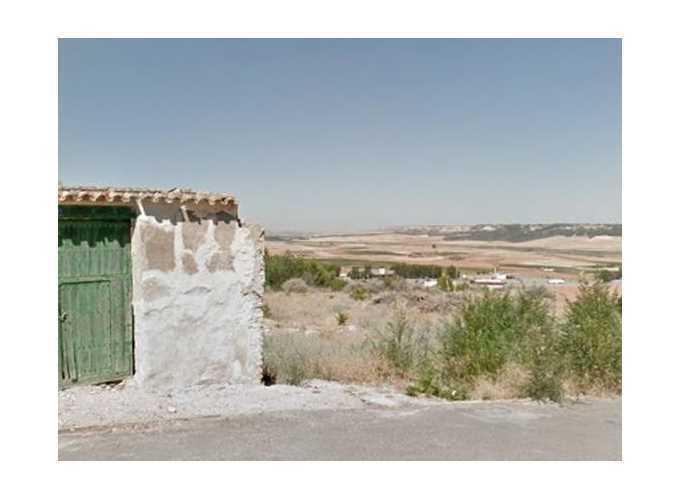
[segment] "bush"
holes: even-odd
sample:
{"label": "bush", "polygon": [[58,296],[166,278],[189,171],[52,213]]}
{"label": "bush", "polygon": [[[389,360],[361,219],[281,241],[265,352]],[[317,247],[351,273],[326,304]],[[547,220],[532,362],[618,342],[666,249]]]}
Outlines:
{"label": "bush", "polygon": [[600,270],[595,273],[596,279],[605,283],[612,282],[610,281],[621,279],[622,277],[622,265],[620,265],[616,271],[612,271],[605,269]]}
{"label": "bush", "polygon": [[336,266],[325,264],[315,260],[296,257],[289,252],[283,255],[271,255],[265,250],[265,279],[266,285],[274,289],[280,289],[285,282],[293,278],[301,278],[308,286],[327,287],[339,289],[338,277],[340,269]]}
{"label": "bush", "polygon": [[622,327],[619,298],[616,293],[610,292],[605,284],[597,282],[590,285],[582,283],[576,300],[568,304],[567,318],[563,328],[562,351],[567,361],[569,374],[575,379],[579,388],[583,390],[597,386],[607,389],[620,391],[622,378]]}
{"label": "bush", "polygon": [[409,322],[404,311],[397,311],[393,319],[388,322],[384,330],[378,332],[376,338],[373,342],[373,348],[378,354],[382,358],[386,361],[388,365],[394,369],[398,375],[402,376],[406,374],[411,370],[418,360],[419,350],[424,347],[423,337],[417,337],[413,328]]}
{"label": "bush", "polygon": [[368,296],[368,291],[364,288],[360,287],[356,287],[351,290],[350,295],[351,298],[358,301],[362,301],[366,299]]}
{"label": "bush", "polygon": [[442,370],[437,367],[427,360],[419,367],[419,375],[417,379],[407,387],[406,393],[411,396],[424,395],[442,398],[452,400],[464,400],[469,398],[469,387],[464,385],[460,385],[456,387],[450,385],[450,381],[444,378]]}
{"label": "bush", "polygon": [[336,319],[339,326],[346,324],[349,319],[349,314],[346,313],[341,311],[336,314]]}
{"label": "bush", "polygon": [[334,291],[339,291],[343,289],[344,289],[347,284],[346,281],[343,280],[339,278],[333,278],[329,284],[329,288]]}
{"label": "bush", "polygon": [[445,270],[438,279],[437,284],[439,289],[445,292],[449,292],[453,291],[453,285],[452,281],[448,275],[448,274]]}
{"label": "bush", "polygon": [[456,370],[470,378],[481,374],[495,376],[508,360],[524,361],[523,356],[528,346],[534,339],[551,333],[552,321],[546,299],[540,290],[528,289],[515,294],[487,291],[480,298],[468,297],[463,304],[460,313],[442,332],[442,354],[448,359],[455,359]]}
{"label": "bush", "polygon": [[[439,333],[439,341],[432,358],[420,368],[417,381],[411,387],[411,392],[423,391],[451,399],[466,398],[479,377],[485,377],[494,380],[509,363],[533,367],[533,378],[526,392],[543,398],[549,391],[538,385],[543,384],[553,389],[557,383],[561,388],[561,380],[558,372],[552,373],[539,361],[547,346],[552,346],[556,343],[554,325],[545,294],[542,290],[523,290],[514,295],[508,292],[500,294],[487,291],[480,297],[467,297],[458,315],[443,325]],[[553,391],[547,397],[553,396],[558,391]]]}
{"label": "bush", "polygon": [[303,279],[297,278],[292,278],[283,283],[282,290],[288,294],[293,293],[305,293],[309,291],[309,288],[307,284]]}
{"label": "bush", "polygon": [[265,377],[273,383],[280,383],[294,385],[300,385],[305,379],[309,378],[308,373],[309,356],[307,352],[299,348],[298,344],[293,337],[285,336],[264,336],[263,349],[264,353],[263,360],[263,373]]}
{"label": "bush", "polygon": [[536,339],[530,346],[527,363],[529,370],[529,378],[523,389],[523,395],[539,401],[548,400],[561,403],[564,393],[563,387],[564,375],[564,363],[559,351],[559,338],[552,333]]}

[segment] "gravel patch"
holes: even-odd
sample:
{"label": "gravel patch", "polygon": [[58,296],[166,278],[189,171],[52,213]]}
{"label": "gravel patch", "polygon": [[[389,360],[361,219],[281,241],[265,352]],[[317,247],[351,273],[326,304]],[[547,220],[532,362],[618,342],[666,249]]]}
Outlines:
{"label": "gravel patch", "polygon": [[370,408],[409,408],[444,404],[438,400],[408,397],[387,386],[348,385],[312,379],[301,386],[275,385],[202,385],[179,389],[156,391],[141,388],[132,381],[115,385],[75,386],[59,392],[59,430],[70,430],[79,428],[148,423],[168,420],[201,417],[230,416],[292,410],[340,410]]}

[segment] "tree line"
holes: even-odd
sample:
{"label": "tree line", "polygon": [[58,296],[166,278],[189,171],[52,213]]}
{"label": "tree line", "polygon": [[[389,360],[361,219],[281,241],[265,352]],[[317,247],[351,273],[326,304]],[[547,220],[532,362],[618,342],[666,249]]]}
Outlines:
{"label": "tree line", "polygon": [[[266,285],[274,289],[280,289],[284,282],[293,278],[302,278],[309,286],[341,288],[344,283],[339,277],[340,267],[336,265],[324,263],[317,260],[296,256],[289,252],[282,255],[272,255],[265,249],[265,279]],[[408,279],[439,279],[443,277],[447,279],[456,279],[460,274],[455,266],[446,266],[396,263],[389,266],[396,276]],[[366,265],[362,267],[354,266],[348,274],[349,278],[356,280],[374,278],[372,265]]]}

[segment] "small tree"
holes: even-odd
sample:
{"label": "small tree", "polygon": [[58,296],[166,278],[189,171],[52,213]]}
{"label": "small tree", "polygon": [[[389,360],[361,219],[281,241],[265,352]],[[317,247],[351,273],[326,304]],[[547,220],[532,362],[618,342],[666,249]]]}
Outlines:
{"label": "small tree", "polygon": [[349,278],[354,279],[361,279],[362,277],[362,273],[360,272],[358,267],[354,266],[351,269],[350,273],[348,274]]}
{"label": "small tree", "polygon": [[445,269],[440,276],[437,281],[438,287],[441,290],[445,292],[449,292],[453,291],[453,283]]}
{"label": "small tree", "polygon": [[583,388],[598,386],[617,390],[621,389],[622,367],[621,361],[622,351],[622,328],[619,297],[610,291],[606,285],[600,282],[589,285],[583,282],[579,288],[579,293],[575,301],[569,302],[562,344],[562,349],[572,374]]}

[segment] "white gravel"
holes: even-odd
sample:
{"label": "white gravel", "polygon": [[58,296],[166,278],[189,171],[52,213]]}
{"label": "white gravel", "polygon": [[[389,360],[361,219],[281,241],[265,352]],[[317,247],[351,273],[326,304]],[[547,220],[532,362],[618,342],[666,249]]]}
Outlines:
{"label": "white gravel", "polygon": [[229,416],[291,410],[351,409],[368,408],[406,408],[427,405],[442,404],[438,400],[408,397],[387,386],[346,385],[312,379],[301,386],[275,385],[267,387],[263,385],[201,385],[188,388],[163,391],[144,390],[132,382],[109,386],[75,386],[59,392],[59,430],[69,430],[78,428],[148,423],[174,419],[213,416]]}

